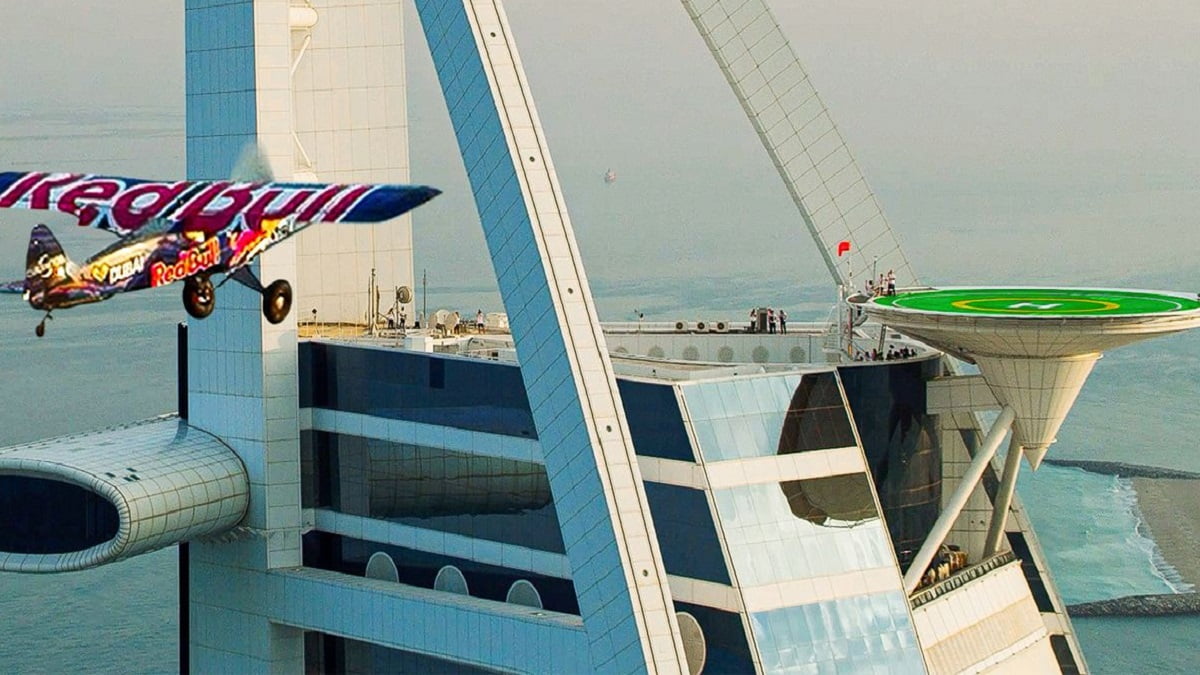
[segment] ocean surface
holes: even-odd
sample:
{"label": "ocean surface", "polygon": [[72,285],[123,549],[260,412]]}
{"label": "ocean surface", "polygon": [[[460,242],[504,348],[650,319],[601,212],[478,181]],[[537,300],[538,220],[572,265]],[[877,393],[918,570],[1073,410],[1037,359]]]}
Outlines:
{"label": "ocean surface", "polygon": [[[173,287],[116,299],[100,305],[61,312],[49,325],[47,337],[39,341],[32,333],[39,316],[13,296],[0,303],[0,446],[103,426],[173,410],[175,392],[175,325],[185,316]],[[48,576],[0,575],[0,669],[6,672],[164,672],[177,670],[176,553],[172,548],[87,572]],[[1101,361],[1052,452],[1059,457],[1119,460],[1181,469],[1200,470],[1196,448],[1200,427],[1193,398],[1200,365],[1200,335],[1185,335],[1118,350]],[[1019,492],[1034,522],[1063,596],[1070,603],[1141,593],[1168,593],[1185,588],[1143,533],[1129,481],[1069,468],[1046,466],[1022,476]],[[624,321],[635,307],[656,318],[739,316],[710,292],[720,286],[747,305],[763,301],[790,308],[799,320],[822,318],[828,310],[828,289],[799,289],[790,294],[772,286],[758,287],[744,280],[662,280],[641,284],[595,282],[594,289],[602,318]],[[1074,620],[1090,666],[1098,673],[1192,672],[1200,617],[1094,618]],[[484,288],[440,288],[431,293],[431,306],[499,308],[492,289]],[[68,254],[94,245],[94,234],[66,229],[61,236]],[[0,250],[11,250],[22,236],[0,230]],[[7,279],[20,271],[14,261],[0,260],[0,273]]]}

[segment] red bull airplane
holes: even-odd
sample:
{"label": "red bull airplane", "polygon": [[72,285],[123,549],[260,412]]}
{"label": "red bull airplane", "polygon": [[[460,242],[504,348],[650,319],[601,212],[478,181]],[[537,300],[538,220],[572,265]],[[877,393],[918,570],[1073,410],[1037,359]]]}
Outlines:
{"label": "red bull airplane", "polygon": [[0,292],[21,293],[34,309],[47,313],[34,331],[40,338],[45,332],[45,322],[54,310],[105,300],[117,294],[184,281],[183,304],[190,316],[203,319],[215,308],[215,289],[210,276],[219,273],[248,287],[263,295],[263,315],[273,324],[285,320],[292,303],[291,285],[283,278],[264,286],[248,265],[262,252],[313,223],[371,223],[392,219],[432,199],[441,192],[428,186],[396,185],[287,183],[264,181],[160,181],[66,173],[0,173],[0,208],[53,210],[76,216],[79,225],[111,231],[122,238],[78,265],[70,261],[47,226],[34,226],[28,246],[25,279],[0,285]]}

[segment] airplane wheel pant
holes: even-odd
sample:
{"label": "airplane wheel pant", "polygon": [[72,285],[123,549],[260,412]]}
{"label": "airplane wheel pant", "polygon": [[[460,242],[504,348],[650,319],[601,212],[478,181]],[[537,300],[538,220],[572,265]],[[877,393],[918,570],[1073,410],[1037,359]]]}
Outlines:
{"label": "airplane wheel pant", "polygon": [[287,316],[291,307],[293,298],[290,283],[282,278],[273,282],[263,290],[263,314],[270,323],[275,324],[282,322]]}
{"label": "airplane wheel pant", "polygon": [[215,307],[215,290],[211,281],[206,277],[194,277],[185,278],[183,293],[183,304],[189,315],[198,319],[202,319],[210,315]]}

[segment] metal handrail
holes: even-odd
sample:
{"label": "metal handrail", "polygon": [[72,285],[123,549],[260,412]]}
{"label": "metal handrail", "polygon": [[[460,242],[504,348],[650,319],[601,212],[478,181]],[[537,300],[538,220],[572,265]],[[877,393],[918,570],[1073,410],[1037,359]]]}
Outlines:
{"label": "metal handrail", "polygon": [[910,605],[913,610],[965,585],[991,572],[1017,560],[1015,554],[1011,551],[1003,551],[975,565],[963,568],[946,579],[920,591],[910,596]]}

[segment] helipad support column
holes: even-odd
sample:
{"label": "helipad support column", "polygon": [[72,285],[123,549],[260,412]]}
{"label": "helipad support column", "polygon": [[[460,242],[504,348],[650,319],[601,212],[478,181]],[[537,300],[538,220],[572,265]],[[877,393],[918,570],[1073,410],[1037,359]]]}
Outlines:
{"label": "helipad support column", "polygon": [[647,500],[609,358],[556,175],[505,15],[498,0],[417,0],[417,6],[474,194],[518,353],[586,632],[591,646],[592,668],[598,672],[685,672],[684,651]]}
{"label": "helipad support column", "polygon": [[1013,439],[1006,455],[1004,469],[1000,481],[990,522],[984,545],[983,557],[987,558],[995,554],[999,549],[1004,532],[1008,514],[1012,504],[1023,450]]}
{"label": "helipad support column", "polygon": [[911,563],[904,577],[905,592],[911,594],[919,584],[924,573],[932,561],[979,481],[1013,422],[1014,414],[1011,408],[1005,407],[993,425],[961,481]]}

